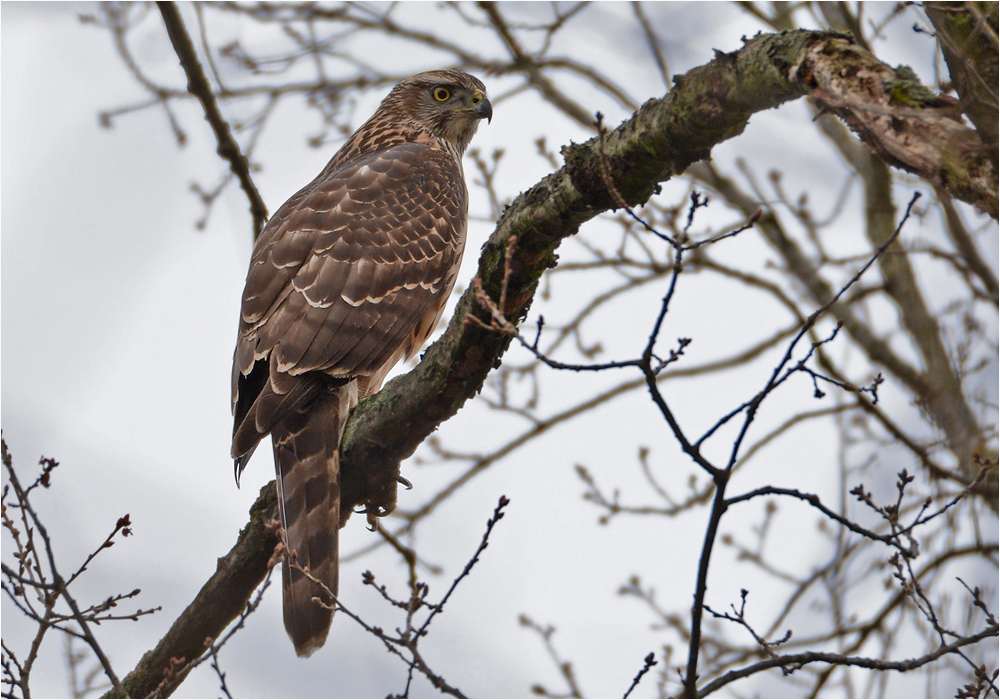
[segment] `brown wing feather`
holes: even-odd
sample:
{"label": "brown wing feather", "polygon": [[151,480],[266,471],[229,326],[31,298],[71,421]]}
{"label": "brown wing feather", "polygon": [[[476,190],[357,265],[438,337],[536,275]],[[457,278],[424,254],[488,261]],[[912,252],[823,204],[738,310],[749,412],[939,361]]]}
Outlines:
{"label": "brown wing feather", "polygon": [[[282,347],[283,365],[291,363],[293,373],[331,368],[329,356],[296,357],[296,352],[305,350],[299,341],[288,338],[283,331],[303,318],[309,327],[340,326],[349,315],[405,315],[414,323],[435,299],[423,298],[421,308],[413,308],[407,295],[392,292],[422,288],[438,294],[443,291],[443,279],[461,256],[465,229],[465,193],[461,172],[451,155],[422,144],[405,144],[357,161],[333,173],[331,178],[314,184],[316,195],[304,197],[289,220],[279,220],[280,212],[265,233],[271,239],[256,251],[247,284],[248,294],[244,300],[243,339],[255,341],[258,358],[275,347]],[[384,159],[409,163],[406,168],[395,167],[384,173],[370,166]],[[314,203],[314,199],[327,200],[333,190],[346,192],[333,209]],[[354,211],[356,191],[346,183],[360,184],[365,195],[364,206]],[[365,373],[374,367],[338,367],[346,373]],[[340,339],[348,347],[358,339],[347,336]],[[382,199],[368,197],[377,190],[383,193]]]}
{"label": "brown wing feather", "polygon": [[[403,143],[381,152],[358,158],[319,177],[280,209],[268,224],[255,251],[248,276],[233,371],[234,407],[255,363],[273,355],[280,372],[298,376],[315,370],[342,377],[375,375],[390,358],[400,359],[399,347],[414,345],[410,337],[426,315],[448,296],[464,246],[466,195],[461,168],[452,154],[421,143]],[[280,415],[259,409],[253,418],[261,438]]]}

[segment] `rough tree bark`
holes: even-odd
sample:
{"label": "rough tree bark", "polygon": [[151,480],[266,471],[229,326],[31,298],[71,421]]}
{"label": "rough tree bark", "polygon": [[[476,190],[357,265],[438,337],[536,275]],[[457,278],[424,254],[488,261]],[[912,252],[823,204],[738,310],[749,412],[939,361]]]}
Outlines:
{"label": "rough tree bark", "polygon": [[998,4],[994,2],[930,2],[925,5],[925,10],[935,28],[955,89],[961,98],[962,110],[975,125],[984,149],[993,164],[994,170],[998,170],[998,107],[997,88],[1000,77],[998,69]]}
{"label": "rough tree bark", "polygon": [[[895,73],[843,34],[798,30],[753,37],[734,53],[718,53],[712,62],[675,78],[675,87],[666,96],[646,102],[631,118],[606,136],[604,149],[611,179],[629,207],[642,204],[667,180],[709,156],[714,146],[741,133],[752,115],[804,96],[823,101],[893,164],[915,171],[949,190],[953,196],[997,215],[996,171],[988,159],[974,160],[965,175],[954,170],[947,154],[977,138],[974,132],[935,110],[896,105],[890,97]],[[426,351],[417,367],[359,405],[352,413],[342,442],[343,508],[350,511],[364,502],[389,511],[394,507],[399,463],[482,387],[487,374],[499,364],[511,338],[463,322],[468,313],[486,319],[471,289],[464,294],[445,334]],[[505,211],[481,253],[478,275],[491,298],[499,298],[507,243],[513,235],[518,240],[504,313],[514,322],[525,318],[543,272],[556,264],[555,249],[584,223],[617,205],[604,182],[598,138],[563,148],[566,165],[520,195]],[[255,586],[263,580],[276,540],[264,525],[276,516],[273,482],[264,488],[234,549],[220,560],[215,574],[155,649],[147,653],[122,683],[131,696],[170,695],[183,679],[183,672],[163,676],[172,659],[191,659],[202,653],[206,638],[216,638],[243,610]],[[919,145],[909,136],[921,133]]]}

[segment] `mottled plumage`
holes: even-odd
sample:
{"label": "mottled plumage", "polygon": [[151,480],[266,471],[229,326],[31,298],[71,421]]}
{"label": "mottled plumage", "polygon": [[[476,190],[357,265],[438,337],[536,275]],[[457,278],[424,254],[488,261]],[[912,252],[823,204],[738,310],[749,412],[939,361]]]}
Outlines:
{"label": "mottled plumage", "polygon": [[272,435],[282,522],[290,549],[283,566],[284,622],[299,655],[307,656],[324,643],[333,613],[312,601],[322,590],[288,565],[291,556],[337,595],[338,532],[341,522],[338,447],[348,413],[359,399],[376,392],[395,363],[416,353],[435,328],[455,281],[464,248],[467,224],[467,195],[461,158],[481,119],[493,116],[482,82],[457,70],[423,72],[397,84],[372,117],[354,133],[315,179],[286,202],[269,221],[255,245],[246,282],[232,376],[234,427],[232,451],[237,479],[263,436]]}

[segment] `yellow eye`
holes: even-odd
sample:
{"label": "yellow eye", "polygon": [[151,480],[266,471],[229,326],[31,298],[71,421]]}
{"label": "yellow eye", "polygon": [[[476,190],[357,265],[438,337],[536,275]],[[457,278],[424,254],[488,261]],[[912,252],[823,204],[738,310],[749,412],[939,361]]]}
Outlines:
{"label": "yellow eye", "polygon": [[442,87],[436,87],[433,92],[433,96],[436,101],[441,102],[445,102],[449,99],[451,95],[450,91],[446,88]]}

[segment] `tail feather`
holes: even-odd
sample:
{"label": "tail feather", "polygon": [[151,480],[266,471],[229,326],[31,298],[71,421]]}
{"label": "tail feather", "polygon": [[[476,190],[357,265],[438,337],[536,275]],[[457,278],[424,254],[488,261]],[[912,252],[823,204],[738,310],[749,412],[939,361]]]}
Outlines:
{"label": "tail feather", "polygon": [[323,645],[331,625],[333,610],[313,601],[314,596],[332,607],[333,601],[325,591],[291,566],[291,559],[317,579],[335,596],[338,591],[338,540],[340,524],[340,481],[338,448],[348,413],[356,401],[356,388],[346,385],[321,392],[313,402],[286,415],[272,431],[281,518],[288,546],[282,569],[284,623],[298,655],[306,658]]}

